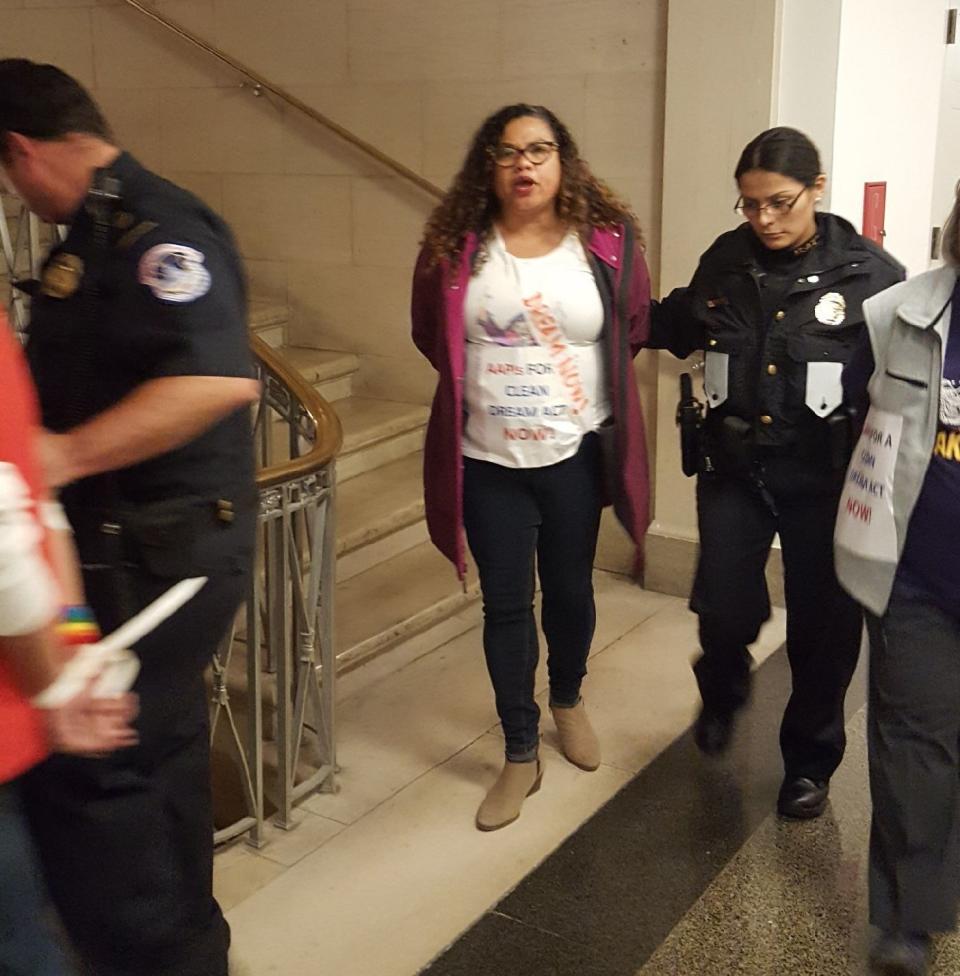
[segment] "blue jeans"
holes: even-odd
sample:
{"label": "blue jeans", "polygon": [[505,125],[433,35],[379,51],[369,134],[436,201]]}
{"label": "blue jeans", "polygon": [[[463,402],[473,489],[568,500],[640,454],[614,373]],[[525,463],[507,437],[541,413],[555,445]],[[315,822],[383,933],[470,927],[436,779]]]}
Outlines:
{"label": "blue jeans", "polygon": [[536,760],[539,741],[539,709],[533,696],[539,651],[534,613],[535,573],[539,570],[542,593],[542,624],[548,647],[548,668],[551,704],[564,708],[577,704],[596,621],[592,577],[602,503],[600,446],[595,434],[586,435],[576,456],[547,467],[520,469],[464,458],[464,519],[469,546],[478,567],[483,598],[485,656],[506,741],[506,757],[513,762]]}
{"label": "blue jeans", "polygon": [[70,976],[74,971],[56,940],[45,916],[46,907],[39,866],[36,860],[32,842],[21,810],[18,785],[16,781],[0,784],[0,976]]}

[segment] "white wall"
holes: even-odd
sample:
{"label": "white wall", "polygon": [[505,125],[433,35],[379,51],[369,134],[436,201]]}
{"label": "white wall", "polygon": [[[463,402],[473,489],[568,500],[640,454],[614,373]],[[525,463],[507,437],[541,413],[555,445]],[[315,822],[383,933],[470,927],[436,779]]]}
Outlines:
{"label": "white wall", "polygon": [[[824,172],[830,174],[832,166],[835,120],[835,99],[840,48],[841,12],[844,0],[782,0],[781,25],[776,123],[796,128],[808,135],[819,149]],[[825,209],[830,208],[831,188],[829,184],[823,201]]]}
{"label": "white wall", "polygon": [[935,165],[931,217],[931,227],[938,226],[942,227],[954,201],[954,188],[960,178],[960,42],[946,47],[937,142],[937,156]]}
{"label": "white wall", "polygon": [[842,0],[834,137],[831,209],[861,228],[864,182],[887,181],[885,247],[915,274],[929,267],[931,205],[933,190],[941,84],[945,50],[946,0]]}

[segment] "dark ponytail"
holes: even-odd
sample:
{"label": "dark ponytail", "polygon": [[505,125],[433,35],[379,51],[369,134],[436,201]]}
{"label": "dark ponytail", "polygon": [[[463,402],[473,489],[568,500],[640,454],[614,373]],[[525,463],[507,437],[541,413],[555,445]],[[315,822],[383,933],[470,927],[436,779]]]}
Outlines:
{"label": "dark ponytail", "polygon": [[798,130],[787,127],[777,127],[765,131],[756,137],[744,148],[734,174],[736,181],[749,170],[760,170],[780,174],[795,180],[808,187],[812,186],[823,172],[817,148],[807,136]]}

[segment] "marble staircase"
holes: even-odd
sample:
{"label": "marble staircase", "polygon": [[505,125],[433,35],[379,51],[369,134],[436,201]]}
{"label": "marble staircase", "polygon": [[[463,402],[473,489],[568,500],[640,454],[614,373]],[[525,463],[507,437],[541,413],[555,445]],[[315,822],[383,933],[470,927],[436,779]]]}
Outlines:
{"label": "marble staircase", "polygon": [[[422,447],[429,410],[421,405],[356,396],[351,383],[360,363],[356,356],[349,353],[286,346],[287,308],[255,301],[251,309],[251,329],[279,351],[323,397],[334,404],[344,429],[344,446],[337,462],[337,520],[336,651],[340,673],[349,671],[443,621],[464,617],[464,630],[471,624],[461,612],[479,597],[475,572],[463,587],[450,563],[435,550],[427,538],[422,495]],[[449,628],[442,628],[443,639],[450,639]]]}

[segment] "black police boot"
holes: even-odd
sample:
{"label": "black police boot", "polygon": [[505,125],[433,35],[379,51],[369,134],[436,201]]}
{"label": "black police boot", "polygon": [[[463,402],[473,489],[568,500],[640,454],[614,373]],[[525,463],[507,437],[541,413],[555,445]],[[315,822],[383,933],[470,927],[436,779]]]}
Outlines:
{"label": "black police boot", "polygon": [[928,976],[930,962],[930,937],[924,933],[882,933],[870,952],[871,973],[877,976]]}
{"label": "black police boot", "polygon": [[709,756],[718,756],[723,754],[728,750],[732,736],[734,724],[734,713],[714,709],[703,706],[694,726],[694,738],[697,746],[702,753]]}
{"label": "black police boot", "polygon": [[815,781],[805,777],[788,777],[782,783],[777,802],[777,811],[781,816],[793,819],[812,819],[820,816],[825,809],[829,792],[829,781]]}

